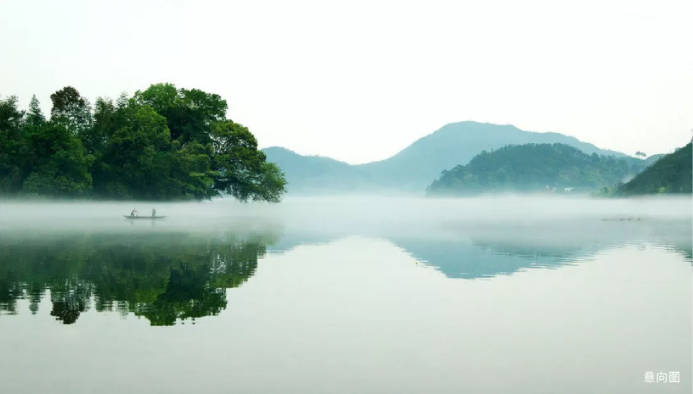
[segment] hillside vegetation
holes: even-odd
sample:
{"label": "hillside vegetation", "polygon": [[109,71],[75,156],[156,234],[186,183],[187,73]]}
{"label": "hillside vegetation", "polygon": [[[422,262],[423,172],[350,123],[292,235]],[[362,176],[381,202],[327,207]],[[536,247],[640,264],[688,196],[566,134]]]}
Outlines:
{"label": "hillside vegetation", "polygon": [[433,182],[427,190],[429,195],[437,196],[446,195],[468,195],[492,192],[533,192],[537,191],[586,192],[600,189],[608,185],[615,184],[632,174],[634,170],[625,158],[618,159],[611,156],[602,156],[595,153],[589,155],[573,147],[563,144],[527,144],[523,145],[510,145],[491,152],[485,150],[476,156],[466,165],[458,166],[442,173],[441,177]]}
{"label": "hillside vegetation", "polygon": [[624,185],[619,190],[621,195],[628,195],[683,193],[692,193],[692,173],[693,159],[692,154],[693,148],[691,142],[685,146],[677,150],[673,153],[666,155]]}

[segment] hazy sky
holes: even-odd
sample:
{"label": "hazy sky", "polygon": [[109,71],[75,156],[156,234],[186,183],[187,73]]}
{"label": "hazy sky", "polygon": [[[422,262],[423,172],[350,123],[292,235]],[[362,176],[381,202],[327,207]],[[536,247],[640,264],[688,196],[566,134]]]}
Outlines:
{"label": "hazy sky", "polygon": [[515,125],[525,130],[562,132],[603,147],[630,153],[641,150],[649,154],[667,152],[690,141],[693,120],[693,0],[670,1],[536,1],[305,1],[66,1],[0,0],[0,95],[17,95],[24,107],[35,93],[47,111],[50,107],[49,94],[70,84],[93,102],[98,97],[145,89],[152,83],[166,82],[219,94],[229,102],[229,117],[249,127],[262,147],[280,145],[304,154],[319,154],[354,163],[384,159],[447,123],[468,120]]}

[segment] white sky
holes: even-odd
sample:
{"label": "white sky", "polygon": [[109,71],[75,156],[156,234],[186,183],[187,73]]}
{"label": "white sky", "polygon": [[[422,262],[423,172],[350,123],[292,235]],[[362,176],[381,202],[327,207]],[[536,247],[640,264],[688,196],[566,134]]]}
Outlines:
{"label": "white sky", "polygon": [[632,154],[639,149],[649,154],[669,152],[690,141],[693,120],[693,0],[672,1],[553,1],[342,1],[107,1],[0,0],[0,95],[17,95],[24,107],[35,93],[47,111],[50,107],[49,94],[71,84],[93,102],[98,96],[116,97],[122,91],[132,93],[160,81],[219,94],[229,102],[229,117],[249,127],[263,147],[281,145],[303,154],[319,154],[354,163],[384,159],[447,123],[468,120],[515,125],[525,130],[561,132],[600,146]]}

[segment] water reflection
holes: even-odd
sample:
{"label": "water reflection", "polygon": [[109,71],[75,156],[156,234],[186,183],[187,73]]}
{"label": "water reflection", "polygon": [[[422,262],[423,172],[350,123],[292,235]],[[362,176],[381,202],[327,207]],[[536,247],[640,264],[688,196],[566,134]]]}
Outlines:
{"label": "water reflection", "polygon": [[462,225],[448,227],[452,235],[438,239],[412,238],[393,238],[392,241],[419,260],[437,269],[450,278],[475,279],[507,275],[533,268],[552,269],[575,264],[605,250],[629,244],[650,244],[656,247],[674,251],[684,256],[688,262],[692,261],[691,221],[669,221],[653,223],[621,222],[617,223],[589,222],[549,223],[505,226],[483,225],[468,226]]}
{"label": "water reflection", "polygon": [[35,234],[4,234],[0,239],[0,313],[17,314],[17,300],[27,299],[32,314],[38,314],[41,300],[49,294],[52,307],[50,315],[64,324],[74,324],[83,312],[93,308],[97,311],[117,311],[124,315],[131,314],[144,317],[153,325],[160,326],[173,325],[178,321],[216,315],[227,306],[226,289],[240,286],[254,274],[258,261],[266,252],[267,245],[276,241],[280,235],[272,232],[204,234],[135,231],[128,233],[75,233],[60,235],[53,233]]}
{"label": "water reflection", "polygon": [[494,243],[487,240],[480,242],[472,238],[460,238],[462,239],[432,240],[398,239],[393,241],[419,261],[441,271],[447,278],[470,279],[492,278],[499,275],[508,275],[529,268],[556,268],[568,264],[574,264],[578,259],[570,257],[570,253],[566,251],[559,255],[545,254],[529,245],[525,245],[521,250],[506,249],[502,243]]}
{"label": "water reflection", "polygon": [[[351,234],[300,233],[290,232],[286,235],[275,227],[212,233],[173,231],[156,231],[137,225],[128,231],[72,232],[61,235],[55,232],[2,232],[0,238],[0,314],[18,314],[18,300],[26,300],[31,314],[38,314],[43,299],[50,298],[50,315],[64,324],[74,324],[84,312],[92,309],[98,312],[110,311],[146,318],[153,326],[165,326],[218,314],[227,307],[227,289],[238,287],[254,275],[259,260],[270,250],[290,250],[299,245],[327,243]],[[388,240],[416,259],[438,270],[448,278],[465,279],[492,278],[534,268],[553,269],[578,263],[604,250],[632,243],[651,244],[678,252],[691,262],[691,221],[660,223],[617,223],[601,222],[530,225],[448,225],[441,232],[427,229],[396,234],[372,232],[369,236]]]}
{"label": "water reflection", "polygon": [[[554,269],[564,266],[577,264],[603,251],[630,244],[647,244],[681,254],[686,260],[693,263],[692,226],[691,220],[635,222],[605,222],[594,220],[588,221],[548,222],[540,223],[449,223],[442,227],[417,228],[396,232],[369,232],[367,236],[388,240],[419,261],[438,270],[448,278],[463,279],[487,279],[502,275],[507,275],[533,268]],[[270,249],[279,252],[290,250],[300,245],[315,245],[326,244],[351,235],[350,233],[304,233],[299,235],[293,234],[283,238]]]}

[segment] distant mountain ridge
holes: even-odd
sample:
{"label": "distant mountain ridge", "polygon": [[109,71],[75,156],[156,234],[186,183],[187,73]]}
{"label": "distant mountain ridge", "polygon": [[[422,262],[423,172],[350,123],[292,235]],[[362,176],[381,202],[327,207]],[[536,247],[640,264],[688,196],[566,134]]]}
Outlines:
{"label": "distant mountain ridge", "polygon": [[434,132],[421,138],[390,158],[380,161],[357,165],[353,165],[325,157],[317,156],[303,156],[284,148],[272,147],[263,149],[269,162],[277,163],[284,172],[288,183],[288,193],[303,194],[378,192],[413,192],[423,194],[427,186],[440,176],[441,172],[459,165],[465,165],[476,155],[485,150],[493,150],[508,145],[518,145],[532,143],[560,143],[574,147],[588,154],[608,155],[618,157],[625,157],[640,162],[645,162],[640,159],[632,158],[623,153],[599,148],[592,144],[578,140],[574,137],[552,132],[542,133],[522,130],[514,126],[465,121],[446,125]]}
{"label": "distant mountain ridge", "polygon": [[630,177],[634,176],[637,172],[625,157],[604,156],[594,153],[589,155],[572,146],[556,143],[554,144],[535,144],[509,145],[490,152],[485,151],[474,157],[467,165],[460,165],[442,173],[441,177],[433,182],[427,190],[430,196],[456,196],[498,192],[525,192],[550,191],[583,193],[596,191],[607,186],[616,184]]}
{"label": "distant mountain ridge", "polygon": [[294,194],[328,194],[358,190],[362,191],[377,188],[376,184],[367,181],[368,177],[353,165],[326,157],[318,156],[304,156],[285,148],[279,147],[269,147],[262,150],[267,157],[267,161],[277,164],[285,174],[288,192]]}

